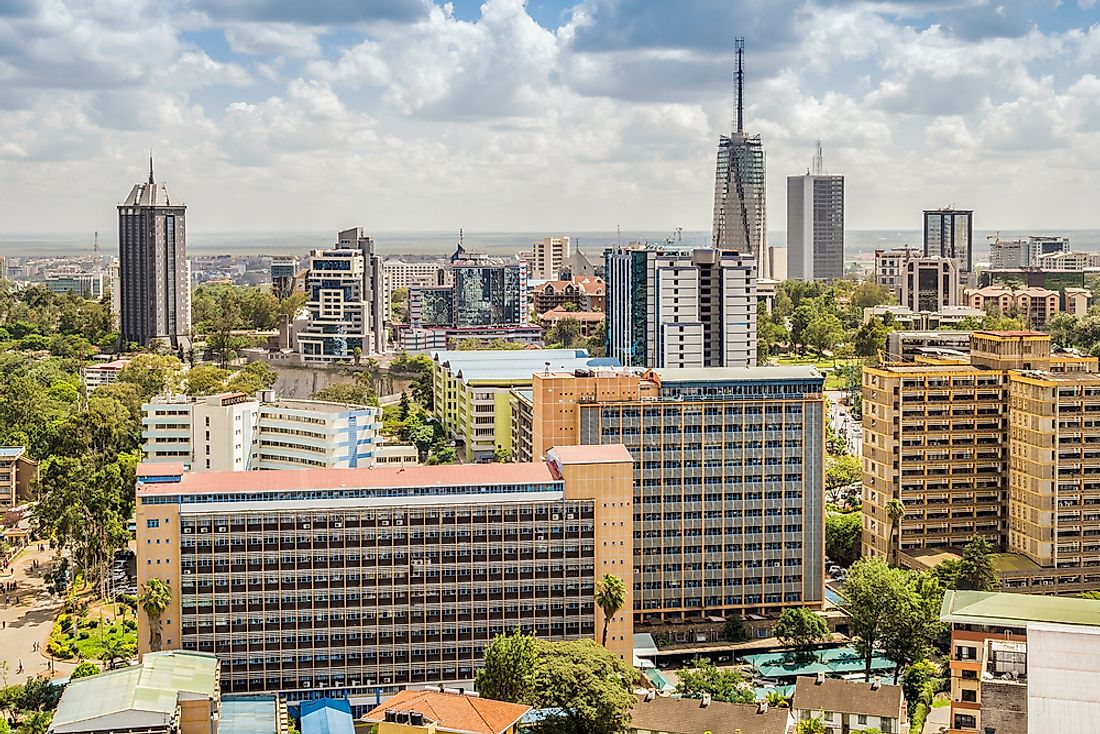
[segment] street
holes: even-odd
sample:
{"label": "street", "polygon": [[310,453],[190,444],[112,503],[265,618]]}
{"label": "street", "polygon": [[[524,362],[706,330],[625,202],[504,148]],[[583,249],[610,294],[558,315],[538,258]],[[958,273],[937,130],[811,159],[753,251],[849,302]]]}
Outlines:
{"label": "street", "polygon": [[[44,652],[51,629],[61,605],[61,599],[51,596],[46,590],[42,574],[51,557],[51,552],[48,548],[40,552],[37,545],[33,543],[15,559],[8,575],[0,575],[0,583],[16,582],[16,591],[4,592],[9,603],[3,604],[4,596],[0,596],[0,669],[6,664],[3,679],[4,686],[21,683],[34,674],[57,678],[67,677],[75,667],[75,663],[56,662],[52,673]],[[40,643],[41,651],[34,651],[34,642]],[[21,660],[24,668],[23,673],[17,673]],[[37,559],[39,569],[30,568]]]}

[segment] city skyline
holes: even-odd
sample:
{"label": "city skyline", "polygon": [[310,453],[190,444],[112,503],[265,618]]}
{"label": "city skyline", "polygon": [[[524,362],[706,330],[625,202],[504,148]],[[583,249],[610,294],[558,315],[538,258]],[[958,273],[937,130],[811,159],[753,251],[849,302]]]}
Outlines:
{"label": "city skyline", "polygon": [[[707,229],[713,201],[713,140],[729,129],[734,35],[746,36],[747,116],[767,147],[771,218],[785,218],[784,179],[807,169],[817,137],[830,149],[830,166],[849,177],[849,226],[854,229],[911,228],[919,210],[953,205],[975,209],[977,228],[1088,228],[1100,225],[1086,200],[1096,181],[1100,81],[1093,71],[1100,47],[1094,3],[934,6],[923,3],[785,3],[718,9],[706,3],[582,2],[459,1],[449,10],[424,0],[392,0],[364,9],[354,4],[297,7],[270,2],[139,6],[128,10],[19,4],[0,19],[7,71],[0,81],[7,103],[0,115],[0,192],[12,205],[3,220],[7,232],[110,231],[109,211],[119,186],[139,180],[148,148],[156,151],[160,176],[194,213],[192,227],[208,231],[321,230],[332,221],[361,221],[368,231],[469,229],[516,230]],[[68,196],[65,220],[47,215],[62,185]]]}

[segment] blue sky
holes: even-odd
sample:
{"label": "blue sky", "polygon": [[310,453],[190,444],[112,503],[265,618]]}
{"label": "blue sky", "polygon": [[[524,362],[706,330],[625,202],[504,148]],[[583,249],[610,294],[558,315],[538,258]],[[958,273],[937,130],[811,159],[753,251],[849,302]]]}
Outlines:
{"label": "blue sky", "polygon": [[209,231],[333,230],[359,224],[373,231],[420,230],[562,231],[707,229],[710,221],[715,145],[732,116],[732,41],[746,37],[747,128],[761,135],[768,155],[769,229],[785,227],[785,177],[807,169],[817,137],[823,141],[827,171],[847,175],[849,228],[918,228],[921,209],[952,204],[974,209],[978,229],[1100,228],[1100,3],[1096,0],[939,1],[935,0],[576,0],[461,0],[447,4],[423,0],[0,0],[0,231],[113,231],[113,206],[144,173],[147,151],[155,150],[158,176],[191,206],[190,228]]}

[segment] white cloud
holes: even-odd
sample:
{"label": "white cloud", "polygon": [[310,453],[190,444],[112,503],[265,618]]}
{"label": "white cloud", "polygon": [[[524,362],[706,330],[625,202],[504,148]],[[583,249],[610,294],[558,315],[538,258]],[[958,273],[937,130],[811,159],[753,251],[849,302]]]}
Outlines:
{"label": "white cloud", "polygon": [[258,56],[282,56],[311,58],[320,55],[320,46],[313,30],[286,23],[250,23],[236,25],[225,30],[225,39],[234,53]]}

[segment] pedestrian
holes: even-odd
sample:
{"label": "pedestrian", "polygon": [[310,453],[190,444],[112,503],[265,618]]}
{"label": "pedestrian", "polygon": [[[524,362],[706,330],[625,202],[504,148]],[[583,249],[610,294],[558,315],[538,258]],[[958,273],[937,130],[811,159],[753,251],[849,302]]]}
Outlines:
{"label": "pedestrian", "polygon": [[17,670],[17,674],[21,674],[22,673],[24,668],[22,659],[20,658],[18,661]]}

